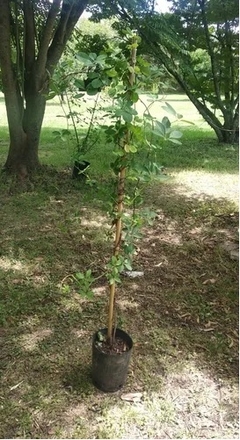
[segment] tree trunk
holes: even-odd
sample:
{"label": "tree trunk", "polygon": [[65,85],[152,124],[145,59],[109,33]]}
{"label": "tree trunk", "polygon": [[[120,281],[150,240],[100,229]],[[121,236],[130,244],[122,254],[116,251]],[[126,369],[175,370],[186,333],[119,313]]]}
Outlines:
{"label": "tree trunk", "polygon": [[8,118],[10,139],[10,146],[7,159],[3,169],[9,173],[13,173],[18,175],[24,177],[36,170],[39,166],[38,152],[41,129],[45,110],[46,100],[43,95],[36,93],[26,98],[26,108],[23,112],[23,116],[21,119],[21,126],[15,124],[11,117],[12,107],[8,108],[8,113],[10,113],[10,118]]}
{"label": "tree trunk", "polygon": [[[48,2],[48,10],[42,2],[35,2],[28,0],[21,2],[13,2],[9,0],[0,0],[0,61],[3,89],[7,113],[10,141],[10,145],[7,159],[4,168],[7,172],[17,174],[23,178],[36,169],[39,165],[38,153],[39,141],[46,103],[46,97],[49,92],[49,86],[52,75],[76,24],[88,3],[88,0],[55,0]],[[46,20],[42,23],[40,18],[43,11],[47,13]]]}

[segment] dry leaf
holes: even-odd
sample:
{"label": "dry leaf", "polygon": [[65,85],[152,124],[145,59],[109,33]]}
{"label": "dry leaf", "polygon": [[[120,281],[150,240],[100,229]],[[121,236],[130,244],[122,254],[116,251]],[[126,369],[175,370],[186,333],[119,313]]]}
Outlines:
{"label": "dry leaf", "polygon": [[121,397],[122,400],[130,402],[138,402],[140,401],[142,397],[142,393],[138,392],[134,393],[132,393],[122,394]]}
{"label": "dry leaf", "polygon": [[217,325],[218,323],[213,321],[209,321],[205,324],[205,328],[209,328],[213,325]]}
{"label": "dry leaf", "polygon": [[22,381],[15,385],[10,388],[10,391],[14,390],[20,386],[23,382],[23,379]]}
{"label": "dry leaf", "polygon": [[190,313],[186,313],[182,315],[178,315],[181,319],[186,317],[190,317],[192,315]]}
{"label": "dry leaf", "polygon": [[208,279],[203,282],[202,284],[205,285],[209,283],[213,284],[216,283],[217,280],[213,278],[212,279]]}
{"label": "dry leaf", "polygon": [[232,348],[234,344],[233,339],[229,337],[230,341],[229,346],[229,348]]}

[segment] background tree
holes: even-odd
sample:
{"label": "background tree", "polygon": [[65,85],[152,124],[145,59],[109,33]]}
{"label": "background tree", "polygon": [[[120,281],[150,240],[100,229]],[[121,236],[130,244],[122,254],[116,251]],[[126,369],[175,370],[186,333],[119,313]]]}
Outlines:
{"label": "background tree", "polygon": [[[163,15],[154,11],[154,2],[140,2],[137,6],[134,1],[127,1],[111,2],[112,13],[121,18],[121,27],[129,25],[133,28],[137,29],[142,38],[142,46],[139,50],[152,57],[156,65],[160,68],[164,68],[176,81],[215,132],[219,141],[223,143],[238,141],[239,115],[239,91],[238,36],[238,0],[174,0],[171,4],[171,12]],[[93,19],[101,16],[100,12],[93,8]]]}
{"label": "background tree", "polygon": [[160,66],[164,65],[168,72],[173,76],[203,117],[214,130],[219,141],[223,143],[230,143],[238,140],[239,114],[239,74],[238,51],[238,2],[234,0],[221,1],[211,0],[175,0],[171,9],[173,13],[167,14],[163,17],[159,13],[152,16],[146,16],[144,23],[138,22],[138,27],[145,44],[145,51],[151,52],[156,63]]}
{"label": "background tree", "polygon": [[24,176],[39,166],[38,153],[39,139],[45,110],[46,100],[49,90],[50,81],[59,60],[78,20],[87,5],[88,0],[42,0],[38,1],[28,0],[0,0],[0,62],[2,77],[2,83],[6,106],[10,138],[10,147],[5,167],[6,171],[16,173]]}

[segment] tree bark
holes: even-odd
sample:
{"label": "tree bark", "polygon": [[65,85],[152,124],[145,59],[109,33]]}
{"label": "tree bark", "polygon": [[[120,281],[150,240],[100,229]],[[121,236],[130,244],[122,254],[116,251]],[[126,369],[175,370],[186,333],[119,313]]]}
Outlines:
{"label": "tree bark", "polygon": [[[37,93],[26,98],[26,109],[24,110],[22,122],[22,130],[23,134],[21,138],[10,136],[10,145],[7,160],[3,169],[9,173],[19,174],[22,178],[36,170],[40,165],[38,156],[38,152],[41,130],[45,110],[46,100],[44,96]],[[15,128],[11,124],[12,131]]]}

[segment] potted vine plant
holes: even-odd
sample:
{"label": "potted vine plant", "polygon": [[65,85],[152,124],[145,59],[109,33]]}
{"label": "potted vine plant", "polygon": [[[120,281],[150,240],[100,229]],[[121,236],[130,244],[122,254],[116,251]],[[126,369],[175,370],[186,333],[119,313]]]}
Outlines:
{"label": "potted vine plant", "polygon": [[[85,181],[88,175],[88,170],[90,166],[90,162],[85,159],[86,154],[94,147],[98,140],[98,131],[100,124],[99,120],[96,116],[101,105],[99,101],[101,87],[109,85],[111,80],[108,75],[103,76],[101,71],[101,80],[99,74],[106,56],[104,55],[78,53],[74,59],[71,55],[71,59],[67,58],[61,62],[55,72],[50,85],[51,89],[48,98],[51,99],[58,96],[67,125],[66,129],[56,130],[53,133],[57,138],[63,141],[75,139],[75,148],[73,154],[73,159],[72,178],[82,181]],[[86,96],[88,95],[93,96],[93,102],[87,113],[82,110],[85,105],[87,101]],[[82,134],[79,125],[81,129],[87,125],[86,133]]]}
{"label": "potted vine plant", "polygon": [[[136,231],[141,223],[141,214],[136,213],[136,201],[141,199],[138,187],[141,179],[149,181],[152,175],[158,173],[162,170],[154,160],[155,151],[157,147],[154,143],[154,138],[159,137],[178,143],[182,133],[171,129],[171,124],[166,115],[160,122],[150,116],[149,107],[145,108],[143,119],[139,118],[135,105],[139,100],[138,88],[143,76],[148,77],[150,72],[148,63],[136,55],[139,41],[139,37],[133,34],[127,44],[130,54],[129,60],[120,55],[122,48],[116,50],[115,57],[111,54],[110,63],[114,58],[116,63],[110,67],[106,56],[103,71],[104,78],[107,74],[111,81],[108,94],[113,100],[113,106],[109,110],[113,123],[105,127],[107,141],[114,143],[116,159],[112,166],[117,180],[115,200],[113,206],[111,221],[114,226],[113,250],[106,268],[105,274],[109,285],[109,293],[108,316],[106,328],[97,330],[93,337],[92,344],[92,376],[94,384],[104,392],[113,392],[119,390],[124,384],[126,379],[133,346],[132,338],[124,330],[117,328],[116,311],[116,285],[121,282],[121,276],[123,272],[132,270],[131,262],[134,251],[133,239],[139,236]],[[88,296],[91,291],[91,285],[95,281],[90,269],[83,273],[75,274],[75,280],[79,282],[80,293]],[[132,199],[127,193],[126,183],[128,178],[136,182]],[[136,160],[137,153],[141,153],[146,150],[148,160],[141,164],[142,161]],[[178,119],[182,117],[168,104],[164,107]],[[125,213],[125,206],[129,207],[129,199],[133,209],[131,218]],[[100,87],[101,71],[95,83],[96,88]],[[80,54],[81,59],[87,60],[87,54]]]}

